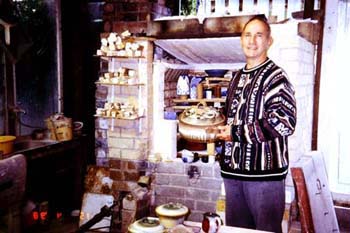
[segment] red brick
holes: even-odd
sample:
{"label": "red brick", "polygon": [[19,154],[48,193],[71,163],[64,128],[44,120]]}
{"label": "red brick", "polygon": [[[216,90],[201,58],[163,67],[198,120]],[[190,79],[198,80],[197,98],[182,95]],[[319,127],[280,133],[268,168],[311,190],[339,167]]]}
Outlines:
{"label": "red brick", "polygon": [[110,178],[115,181],[120,181],[125,180],[124,174],[123,172],[119,170],[111,169],[110,172]]}
{"label": "red brick", "polygon": [[122,167],[122,161],[117,159],[109,159],[109,167],[112,168],[117,169],[121,169]]}

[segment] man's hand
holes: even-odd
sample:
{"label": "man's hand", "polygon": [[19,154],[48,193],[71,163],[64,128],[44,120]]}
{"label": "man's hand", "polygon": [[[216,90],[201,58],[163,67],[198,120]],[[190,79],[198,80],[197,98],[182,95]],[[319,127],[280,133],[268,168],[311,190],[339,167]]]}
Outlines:
{"label": "man's hand", "polygon": [[217,139],[227,141],[232,141],[231,134],[231,127],[230,125],[226,125],[224,126],[218,126],[219,131],[220,132],[216,135]]}

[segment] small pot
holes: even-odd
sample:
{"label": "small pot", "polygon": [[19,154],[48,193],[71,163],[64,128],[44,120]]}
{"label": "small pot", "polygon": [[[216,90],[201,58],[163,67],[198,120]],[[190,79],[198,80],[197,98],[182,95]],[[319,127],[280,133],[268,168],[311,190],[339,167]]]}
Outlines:
{"label": "small pot", "polygon": [[128,227],[128,232],[131,233],[163,233],[164,231],[164,226],[161,225],[159,219],[154,217],[145,217],[136,221]]}
{"label": "small pot", "polygon": [[179,203],[171,203],[171,202],[166,204],[158,206],[155,211],[157,215],[159,218],[161,224],[166,228],[171,228],[175,226],[184,222],[186,216],[189,212],[189,209],[185,206]]}
{"label": "small pot", "polygon": [[6,136],[0,136],[0,153],[2,150],[2,154],[4,155],[9,154],[13,152],[13,148],[14,140],[17,138],[14,136],[4,135]]}

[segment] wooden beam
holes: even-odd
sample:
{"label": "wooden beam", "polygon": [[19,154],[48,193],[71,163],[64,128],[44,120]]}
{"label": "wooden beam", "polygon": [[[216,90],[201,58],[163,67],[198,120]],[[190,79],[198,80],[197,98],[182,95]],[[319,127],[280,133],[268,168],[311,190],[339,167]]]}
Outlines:
{"label": "wooden beam", "polygon": [[[318,139],[318,125],[319,103],[320,89],[321,73],[322,55],[323,45],[324,23],[324,17],[325,19],[324,13],[321,13],[319,21],[318,19],[319,31],[319,37],[317,45],[316,66],[315,78],[314,89],[314,102],[313,109],[312,136],[311,149],[313,150],[317,150]],[[325,12],[326,0],[321,0],[321,7],[320,5],[321,12]]]}
{"label": "wooden beam", "polygon": [[[322,9],[318,10],[314,10],[309,18],[310,18],[314,20],[320,20],[320,19],[324,14],[324,10],[320,10]],[[297,12],[292,12],[292,17],[295,19],[304,19],[304,11],[295,11]]]}
{"label": "wooden beam", "polygon": [[313,14],[314,8],[314,6],[315,0],[305,0],[304,11],[303,19],[304,17],[304,19],[311,18]]}
{"label": "wooden beam", "polygon": [[200,38],[221,37],[225,37],[240,36],[244,25],[249,19],[256,15],[245,15],[243,16],[213,17],[209,17],[204,19],[202,23],[196,18],[182,18],[167,20],[160,20],[150,21],[148,25],[147,31],[147,35],[159,39],[177,39]]}
{"label": "wooden beam", "polygon": [[298,23],[298,35],[304,38],[310,42],[315,45],[317,45],[319,39],[320,29],[319,25],[318,23],[308,22],[300,22],[302,23]]}

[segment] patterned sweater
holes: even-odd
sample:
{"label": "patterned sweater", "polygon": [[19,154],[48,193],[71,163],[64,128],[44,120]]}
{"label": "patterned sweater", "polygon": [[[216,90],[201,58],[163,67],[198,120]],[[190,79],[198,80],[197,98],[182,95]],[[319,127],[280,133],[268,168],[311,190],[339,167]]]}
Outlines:
{"label": "patterned sweater", "polygon": [[285,72],[272,61],[269,59],[262,64],[252,69],[244,69],[239,70],[231,81],[228,90],[225,110],[227,119],[227,124],[231,125],[231,135],[233,140],[224,142],[220,163],[221,167],[221,173],[223,177],[247,180],[279,180],[284,179],[287,174],[289,162],[288,155],[288,142],[287,137],[293,134],[296,124],[296,102],[294,94],[294,89]]}

